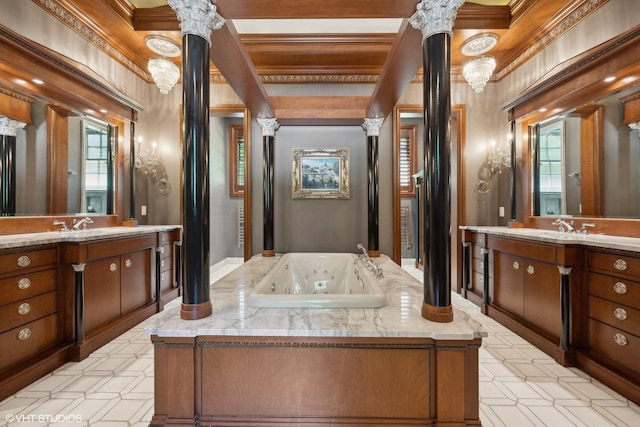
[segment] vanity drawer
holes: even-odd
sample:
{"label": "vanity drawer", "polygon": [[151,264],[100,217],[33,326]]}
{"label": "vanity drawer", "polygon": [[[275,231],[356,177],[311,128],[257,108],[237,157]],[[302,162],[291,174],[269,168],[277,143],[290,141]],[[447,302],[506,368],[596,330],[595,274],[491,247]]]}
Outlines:
{"label": "vanity drawer", "polygon": [[588,277],[589,289],[590,294],[638,309],[640,309],[640,283],[628,280],[596,273],[590,272]]}
{"label": "vanity drawer", "polygon": [[162,271],[160,277],[160,288],[162,292],[172,289],[174,287],[173,274],[173,270],[171,269],[167,269],[169,270]]}
{"label": "vanity drawer", "polygon": [[56,315],[50,315],[43,318],[15,328],[0,334],[0,348],[5,349],[10,349],[10,351],[4,351],[0,352],[0,371],[12,365],[55,345],[57,340],[56,335],[57,324]]}
{"label": "vanity drawer", "polygon": [[588,265],[590,269],[594,269],[601,270],[616,274],[621,274],[640,277],[640,259],[632,256],[591,251],[590,251],[588,253]]}
{"label": "vanity drawer", "polygon": [[595,319],[619,329],[626,331],[626,332],[640,336],[640,310],[619,304],[600,298],[593,296],[589,296],[589,316]]}
{"label": "vanity drawer", "polygon": [[55,248],[46,249],[20,252],[8,254],[0,255],[0,271],[3,274],[16,272],[39,267],[54,265],[57,263],[57,252]]}
{"label": "vanity drawer", "polygon": [[0,307],[0,333],[43,317],[56,312],[56,292],[50,292],[28,299],[19,301],[9,304]]}
{"label": "vanity drawer", "polygon": [[56,290],[56,269],[50,269],[42,271],[20,275],[0,280],[0,305],[2,305],[17,301],[37,295]]}
{"label": "vanity drawer", "polygon": [[596,320],[589,319],[589,345],[591,350],[603,357],[621,365],[635,372],[639,372],[638,366],[638,355],[640,355],[640,339],[636,336],[612,327]]}

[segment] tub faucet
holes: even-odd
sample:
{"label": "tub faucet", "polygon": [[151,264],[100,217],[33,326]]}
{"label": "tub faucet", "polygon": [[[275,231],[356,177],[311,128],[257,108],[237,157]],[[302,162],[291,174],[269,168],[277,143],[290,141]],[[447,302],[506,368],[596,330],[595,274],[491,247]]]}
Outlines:
{"label": "tub faucet", "polygon": [[560,218],[558,218],[551,224],[559,226],[559,231],[562,232],[573,233],[576,231],[573,225],[573,221],[569,222],[566,221]]}
{"label": "tub faucet", "polygon": [[86,217],[79,220],[74,219],[73,222],[72,230],[76,231],[79,230],[84,229],[84,230],[88,229],[88,224],[94,223],[93,222],[92,218]]}
{"label": "tub faucet", "polygon": [[369,258],[368,252],[367,251],[361,243],[360,242],[357,246],[358,249],[362,250],[363,253],[365,257]]}

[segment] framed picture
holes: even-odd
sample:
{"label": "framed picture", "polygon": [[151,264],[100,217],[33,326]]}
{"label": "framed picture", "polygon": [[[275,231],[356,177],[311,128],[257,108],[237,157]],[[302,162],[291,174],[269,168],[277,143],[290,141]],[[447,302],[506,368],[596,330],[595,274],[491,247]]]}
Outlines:
{"label": "framed picture", "polygon": [[292,199],[314,198],[349,199],[350,195],[349,180],[349,149],[340,148],[336,149],[292,149]]}

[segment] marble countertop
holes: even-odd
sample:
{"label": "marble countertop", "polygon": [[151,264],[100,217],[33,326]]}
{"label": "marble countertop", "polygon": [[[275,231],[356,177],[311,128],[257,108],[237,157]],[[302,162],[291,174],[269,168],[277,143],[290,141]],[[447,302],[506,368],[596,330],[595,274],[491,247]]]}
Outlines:
{"label": "marble countertop", "polygon": [[247,297],[252,288],[280,258],[279,256],[268,258],[257,255],[212,285],[210,295],[213,306],[213,315],[197,320],[180,320],[179,306],[164,311],[155,315],[144,332],[153,335],[175,337],[192,337],[204,335],[243,336],[388,337],[423,337],[447,340],[467,340],[487,335],[476,321],[463,312],[454,309],[454,321],[449,323],[432,322],[421,317],[421,309],[423,298],[423,287],[421,283],[384,255],[374,261],[383,269],[384,275],[380,285],[387,295],[387,305],[380,308],[344,308],[328,309],[306,308],[256,308],[247,304]]}
{"label": "marble countertop", "polygon": [[127,227],[120,226],[114,227],[95,228],[84,230],[61,232],[58,231],[10,235],[0,236],[0,249],[6,249],[35,246],[65,242],[72,242],[77,243],[96,240],[102,240],[114,238],[131,237],[147,234],[171,230],[182,227],[178,225],[143,225],[145,226]]}
{"label": "marble countertop", "polygon": [[528,228],[511,228],[504,226],[461,226],[460,228],[480,233],[484,233],[509,238],[519,238],[536,241],[556,244],[571,245],[577,245],[640,252],[640,238],[617,236],[598,234],[591,234],[569,233],[552,230]]}

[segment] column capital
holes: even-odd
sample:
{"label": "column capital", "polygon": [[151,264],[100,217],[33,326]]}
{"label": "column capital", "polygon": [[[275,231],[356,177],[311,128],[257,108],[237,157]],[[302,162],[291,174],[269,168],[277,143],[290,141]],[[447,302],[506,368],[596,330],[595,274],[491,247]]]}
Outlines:
{"label": "column capital", "polygon": [[640,133],[640,121],[636,121],[628,124],[629,128],[633,130],[638,130]]}
{"label": "column capital", "polygon": [[561,275],[568,275],[571,273],[572,267],[568,267],[560,265],[557,267]]}
{"label": "column capital", "polygon": [[217,7],[208,0],[168,0],[167,2],[171,8],[175,10],[177,17],[180,22],[181,36],[188,34],[198,35],[205,39],[211,44],[210,36],[212,30],[218,30],[224,25],[225,21],[217,12]]}
{"label": "column capital", "polygon": [[258,118],[256,119],[262,130],[262,136],[275,136],[275,130],[279,129],[279,124],[275,118]]}
{"label": "column capital", "polygon": [[368,136],[379,136],[379,131],[381,126],[384,121],[384,118],[365,118],[362,126],[366,131]]}
{"label": "column capital", "polygon": [[5,116],[0,115],[0,135],[13,136],[14,138],[17,134],[17,129],[26,127],[26,123],[14,120],[9,118]]}
{"label": "column capital", "polygon": [[432,35],[439,33],[444,33],[453,34],[452,30],[454,22],[458,10],[465,0],[421,0],[416,7],[416,13],[409,18],[409,21],[414,28],[422,31],[423,35],[423,41]]}

